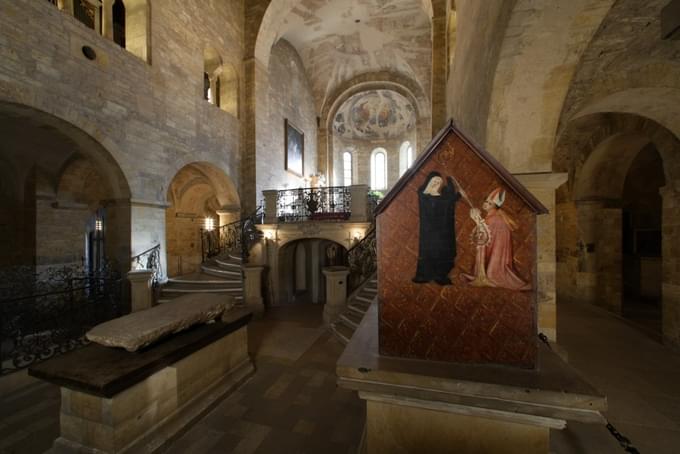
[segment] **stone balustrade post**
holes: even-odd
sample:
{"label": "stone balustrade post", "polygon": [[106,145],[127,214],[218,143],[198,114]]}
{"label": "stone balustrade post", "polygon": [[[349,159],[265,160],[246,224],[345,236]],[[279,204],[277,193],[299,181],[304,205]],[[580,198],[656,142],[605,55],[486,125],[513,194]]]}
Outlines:
{"label": "stone balustrade post", "polygon": [[127,273],[128,280],[130,281],[131,287],[131,312],[135,312],[151,308],[153,304],[152,286],[153,272],[152,270],[132,270]]}
{"label": "stone balustrade post", "polygon": [[264,266],[251,265],[243,267],[244,277],[244,297],[246,308],[252,311],[254,315],[261,316],[265,309],[261,290],[262,286],[262,273]]}
{"label": "stone balustrade post", "polygon": [[264,224],[273,224],[277,223],[277,204],[278,190],[264,190],[263,193],[265,205],[265,215]]}
{"label": "stone balustrade post", "polygon": [[339,315],[346,309],[347,299],[347,280],[349,273],[349,268],[337,266],[324,268],[322,271],[326,279],[326,302],[324,306],[323,315],[324,323],[329,324],[336,320]]}
{"label": "stone balustrade post", "polygon": [[367,206],[368,185],[353,185],[350,187],[351,199],[351,215],[349,221],[352,222],[367,222],[368,219]]}

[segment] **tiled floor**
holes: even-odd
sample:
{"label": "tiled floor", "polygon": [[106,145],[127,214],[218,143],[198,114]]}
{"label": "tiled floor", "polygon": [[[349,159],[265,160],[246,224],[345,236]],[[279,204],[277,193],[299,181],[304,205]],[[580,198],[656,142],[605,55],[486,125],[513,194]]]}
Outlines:
{"label": "tiled floor", "polygon": [[[364,410],[362,402],[352,393],[337,388],[335,384],[335,363],[343,348],[321,325],[321,306],[292,306],[269,311],[264,319],[249,325],[250,345],[257,369],[256,374],[237,391],[218,405],[170,446],[167,453],[353,453],[361,435]],[[564,304],[559,306],[559,341],[568,350],[570,362],[591,382],[608,395],[610,409],[607,416],[622,433],[629,437],[642,454],[680,454],[680,355],[672,352],[626,322],[599,309],[582,305]],[[59,393],[55,387],[16,374],[0,380],[0,453],[28,454],[44,452],[58,434]],[[602,426],[570,424],[566,430],[552,432],[551,451],[557,454],[616,454],[624,452]]]}

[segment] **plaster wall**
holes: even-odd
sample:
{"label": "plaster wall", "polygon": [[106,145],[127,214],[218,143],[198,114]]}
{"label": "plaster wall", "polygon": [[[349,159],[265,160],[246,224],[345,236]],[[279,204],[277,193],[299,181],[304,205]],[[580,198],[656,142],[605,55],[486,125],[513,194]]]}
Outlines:
{"label": "plaster wall", "polygon": [[[304,134],[304,178],[317,171],[317,141],[316,132],[317,126],[315,109],[311,91],[302,62],[295,49],[284,40],[280,40],[272,50],[268,70],[268,85],[258,85],[258,88],[268,86],[266,104],[262,104],[258,107],[256,177],[257,199],[260,200],[262,196],[261,190],[304,187],[305,183],[302,178],[285,171],[285,147],[284,120],[286,119]],[[259,110],[266,105],[266,112]]]}

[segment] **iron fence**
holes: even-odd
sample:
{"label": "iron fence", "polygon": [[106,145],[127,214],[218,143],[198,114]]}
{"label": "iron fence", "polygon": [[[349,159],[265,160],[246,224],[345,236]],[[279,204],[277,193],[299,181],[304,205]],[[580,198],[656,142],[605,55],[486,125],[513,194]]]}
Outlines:
{"label": "iron fence", "polygon": [[88,272],[79,266],[53,267],[40,272],[30,267],[17,267],[0,271],[0,373],[4,375],[86,344],[84,334],[99,323],[121,316],[123,307],[121,301],[122,281],[118,273],[108,268],[94,272]]}

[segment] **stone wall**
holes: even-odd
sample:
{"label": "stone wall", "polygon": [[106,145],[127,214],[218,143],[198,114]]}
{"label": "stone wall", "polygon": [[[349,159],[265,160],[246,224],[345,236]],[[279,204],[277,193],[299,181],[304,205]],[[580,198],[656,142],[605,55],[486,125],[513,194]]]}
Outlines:
{"label": "stone wall", "polygon": [[[203,50],[208,44],[218,51],[224,63],[240,69],[243,56],[243,2],[238,0],[225,2],[189,2],[169,0],[151,10],[151,64],[146,63],[45,1],[23,0],[0,0],[0,101],[22,104],[62,119],[82,130],[102,144],[111,156],[110,164],[119,167],[129,186],[133,204],[142,207],[165,203],[168,185],[177,170],[189,162],[204,161],[213,163],[238,183],[240,125],[237,119],[203,100]],[[163,218],[144,208],[133,212],[132,253],[151,247],[148,236],[164,241]],[[92,47],[98,55],[95,61],[86,60],[81,49],[86,45]]]}
{"label": "stone wall", "polygon": [[281,40],[273,47],[268,69],[269,87],[266,103],[268,115],[261,117],[258,113],[256,175],[257,201],[262,198],[261,190],[271,189],[296,188],[305,186],[303,179],[285,170],[284,120],[286,119],[304,134],[304,178],[317,172],[317,120],[311,91],[302,62],[294,47],[284,40]]}

